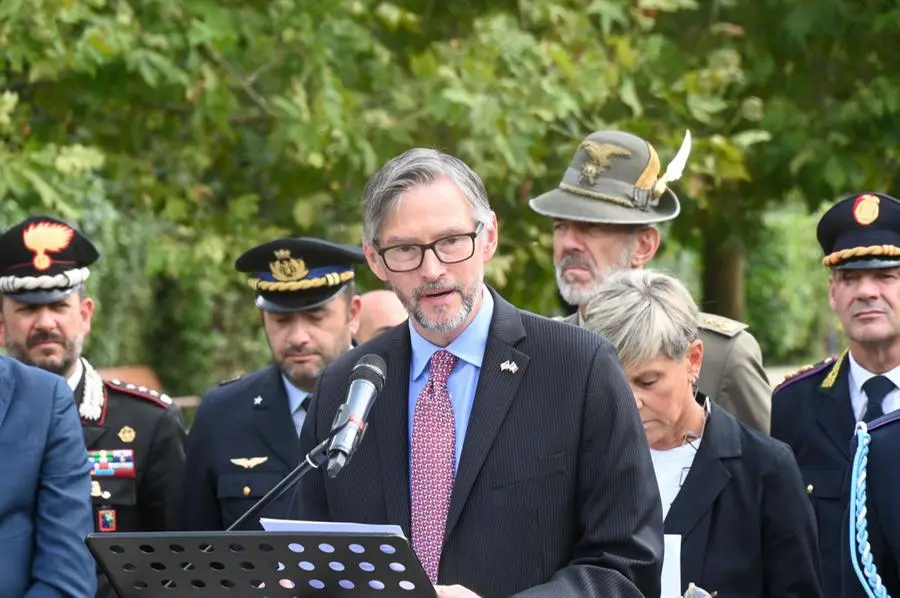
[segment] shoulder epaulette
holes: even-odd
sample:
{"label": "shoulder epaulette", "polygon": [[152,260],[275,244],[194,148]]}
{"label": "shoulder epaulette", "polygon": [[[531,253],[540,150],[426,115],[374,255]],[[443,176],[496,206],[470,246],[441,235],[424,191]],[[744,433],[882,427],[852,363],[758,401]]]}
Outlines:
{"label": "shoulder epaulette", "polygon": [[699,323],[700,327],[723,335],[729,337],[733,337],[742,331],[748,328],[747,324],[715,314],[701,313]]}
{"label": "shoulder epaulette", "polygon": [[136,397],[145,399],[154,403],[163,408],[168,408],[173,405],[173,401],[167,394],[142,386],[129,383],[125,383],[116,379],[111,380],[105,380],[104,384],[110,388]]}
{"label": "shoulder epaulette", "polygon": [[868,431],[871,432],[886,425],[900,420],[900,410],[894,410],[871,421],[867,427]]}
{"label": "shoulder epaulette", "polygon": [[222,386],[230,384],[239,380],[244,376],[242,375],[238,375],[232,378],[228,379],[227,379],[218,383],[218,386]]}
{"label": "shoulder epaulette", "polygon": [[798,381],[806,378],[822,371],[835,363],[836,356],[831,356],[817,363],[804,366],[793,372],[786,374],[781,383],[775,388],[773,392],[777,392],[782,389]]}

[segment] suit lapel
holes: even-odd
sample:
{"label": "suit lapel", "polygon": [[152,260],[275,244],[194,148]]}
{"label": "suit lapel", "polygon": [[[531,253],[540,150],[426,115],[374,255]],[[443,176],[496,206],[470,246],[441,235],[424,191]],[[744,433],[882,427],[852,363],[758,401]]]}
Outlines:
{"label": "suit lapel", "polygon": [[2,425],[9,407],[14,391],[15,384],[13,380],[11,364],[13,359],[4,357],[0,359],[0,427]]}
{"label": "suit lapel", "polygon": [[841,452],[845,457],[850,458],[850,450],[855,422],[850,396],[849,366],[847,352],[833,365],[831,370],[819,389],[822,396],[817,413],[817,422],[824,430],[831,441]]}
{"label": "suit lapel", "polygon": [[[527,369],[530,357],[513,347],[525,337],[525,330],[518,310],[491,291],[494,299],[494,312],[480,372],[474,401],[452,493],[444,538],[449,537],[464,507],[473,485],[514,398]],[[509,371],[508,366],[514,362],[517,371]],[[507,367],[500,367],[508,361]]]}
{"label": "suit lapel", "polygon": [[666,534],[678,534],[682,536],[682,554],[690,554],[689,558],[682,558],[682,579],[701,579],[708,538],[712,505],[731,479],[731,475],[723,460],[741,456],[739,427],[713,404],[701,444],[687,477],[665,519],[664,528]]}
{"label": "suit lapel", "polygon": [[[252,419],[262,439],[270,448],[289,468],[293,469],[299,462],[301,458],[300,444],[289,406],[283,380],[277,366],[271,365],[263,375],[260,386],[256,389],[257,396],[248,395],[245,399],[252,410]],[[262,399],[257,403],[256,398]]]}
{"label": "suit lapel", "polygon": [[411,345],[408,326],[401,325],[386,333],[390,335],[387,352],[384,356],[387,362],[386,383],[372,409],[368,434],[375,435],[380,462],[381,480],[389,521],[399,524],[407,537],[411,537],[409,453],[409,430],[408,421],[409,385],[411,354]]}

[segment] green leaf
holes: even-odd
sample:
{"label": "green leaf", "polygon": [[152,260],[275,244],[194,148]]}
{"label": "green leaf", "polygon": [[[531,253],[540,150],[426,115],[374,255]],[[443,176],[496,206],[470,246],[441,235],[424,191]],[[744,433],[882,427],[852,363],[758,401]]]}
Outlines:
{"label": "green leaf", "polygon": [[640,117],[643,113],[643,108],[639,100],[635,86],[634,81],[631,77],[624,77],[619,88],[619,97],[631,110],[635,117]]}
{"label": "green leaf", "polygon": [[771,132],[764,130],[746,130],[731,136],[731,142],[736,145],[745,149],[753,145],[770,141],[772,138]]}
{"label": "green leaf", "polygon": [[823,175],[826,181],[834,193],[839,193],[845,191],[847,180],[847,175],[843,167],[842,161],[837,157],[832,155],[827,160],[825,164]]}

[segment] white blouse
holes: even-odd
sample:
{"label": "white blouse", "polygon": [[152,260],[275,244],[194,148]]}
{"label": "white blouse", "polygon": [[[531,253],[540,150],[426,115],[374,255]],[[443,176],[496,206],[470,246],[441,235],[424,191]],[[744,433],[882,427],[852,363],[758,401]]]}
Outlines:
{"label": "white blouse", "polygon": [[686,479],[702,439],[697,439],[676,448],[665,450],[650,450],[655,475],[661,498],[663,510],[663,520],[667,515],[670,508]]}

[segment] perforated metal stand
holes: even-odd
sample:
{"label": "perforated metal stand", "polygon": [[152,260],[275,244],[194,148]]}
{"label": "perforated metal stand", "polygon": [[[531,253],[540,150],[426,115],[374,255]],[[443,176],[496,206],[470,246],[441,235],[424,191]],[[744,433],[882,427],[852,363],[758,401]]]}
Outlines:
{"label": "perforated metal stand", "polygon": [[92,534],[85,539],[88,547],[121,598],[304,598],[308,597],[387,598],[435,598],[436,593],[405,538],[388,534],[351,535],[336,533],[303,534],[291,532],[208,532]]}

